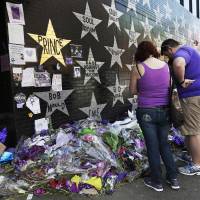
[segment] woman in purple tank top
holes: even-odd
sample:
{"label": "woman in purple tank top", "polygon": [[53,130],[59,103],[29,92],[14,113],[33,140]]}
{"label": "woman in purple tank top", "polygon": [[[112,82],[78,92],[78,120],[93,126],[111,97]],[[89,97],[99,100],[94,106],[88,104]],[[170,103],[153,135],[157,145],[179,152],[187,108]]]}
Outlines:
{"label": "woman in purple tank top", "polygon": [[170,78],[168,65],[164,62],[158,59],[159,58],[159,54],[156,48],[151,41],[142,41],[138,46],[135,56],[136,65],[137,67],[132,70],[130,84],[130,90],[133,95],[138,94],[138,108],[136,112],[137,119],[140,126],[143,132],[147,149],[147,154],[149,162],[151,173],[150,177],[146,177],[144,180],[144,184],[149,187],[157,191],[163,191],[161,172],[160,157],[161,156],[166,168],[166,179],[172,189],[179,189],[180,187],[177,178],[177,172],[175,163],[168,142],[168,135],[170,126],[169,119],[169,111],[168,107],[169,101],[169,90]]}

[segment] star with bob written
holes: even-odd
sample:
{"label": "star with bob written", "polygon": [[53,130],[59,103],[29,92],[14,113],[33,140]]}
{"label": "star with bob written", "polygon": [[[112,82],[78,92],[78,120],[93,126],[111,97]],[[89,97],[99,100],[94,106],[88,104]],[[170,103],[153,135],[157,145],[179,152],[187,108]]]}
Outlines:
{"label": "star with bob written", "polygon": [[56,110],[60,110],[62,112],[67,115],[69,115],[68,111],[66,107],[65,100],[73,91],[74,90],[67,90],[57,91],[49,90],[51,91],[43,92],[36,92],[33,94],[37,96],[48,103],[46,113],[46,117],[48,117],[52,115]]}
{"label": "star with bob written", "polygon": [[29,33],[27,34],[43,47],[42,53],[40,61],[40,65],[41,65],[46,62],[49,58],[53,57],[59,61],[62,65],[66,65],[65,64],[61,50],[64,47],[69,43],[72,41],[70,40],[58,38],[57,37],[54,30],[51,20],[49,19],[46,35],[41,35]]}

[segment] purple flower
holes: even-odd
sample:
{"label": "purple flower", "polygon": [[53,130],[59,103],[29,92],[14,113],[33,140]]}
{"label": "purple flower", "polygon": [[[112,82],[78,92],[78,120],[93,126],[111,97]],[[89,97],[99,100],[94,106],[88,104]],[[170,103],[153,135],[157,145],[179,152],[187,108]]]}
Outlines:
{"label": "purple flower", "polygon": [[1,143],[5,143],[7,136],[7,128],[4,128],[4,129],[0,131],[0,141]]}

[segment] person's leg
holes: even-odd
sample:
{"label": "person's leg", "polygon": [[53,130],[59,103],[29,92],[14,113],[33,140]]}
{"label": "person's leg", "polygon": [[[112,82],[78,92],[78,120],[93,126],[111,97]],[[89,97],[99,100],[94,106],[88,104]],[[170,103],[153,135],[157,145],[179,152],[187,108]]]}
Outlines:
{"label": "person's leg", "polygon": [[157,126],[154,122],[154,117],[155,119],[156,112],[150,109],[138,109],[137,112],[137,118],[140,126],[143,132],[147,149],[147,154],[149,162],[151,173],[151,177],[152,181],[158,184],[161,184],[161,176],[160,159],[159,144],[157,136]]}
{"label": "person's leg", "polygon": [[193,163],[200,166],[200,135],[193,135],[191,136],[187,136],[188,138],[188,146],[189,148],[188,147],[191,156],[192,158]]}
{"label": "person's leg", "polygon": [[159,144],[161,156],[165,165],[167,173],[167,175],[166,175],[168,179],[176,179],[177,177],[177,171],[176,167],[172,154],[170,147],[168,143],[169,123],[168,125],[165,121],[165,123],[160,125],[158,128],[158,132]]}

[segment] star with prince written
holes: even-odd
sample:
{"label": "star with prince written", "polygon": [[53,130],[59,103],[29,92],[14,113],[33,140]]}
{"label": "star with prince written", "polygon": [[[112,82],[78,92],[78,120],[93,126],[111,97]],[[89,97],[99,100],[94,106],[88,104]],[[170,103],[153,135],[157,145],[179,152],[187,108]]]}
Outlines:
{"label": "star with prince written", "polygon": [[58,60],[61,64],[65,65],[65,64],[61,50],[61,49],[69,43],[72,41],[70,40],[58,38],[56,36],[51,20],[49,20],[46,35],[41,35],[29,33],[27,34],[43,47],[42,55],[41,56],[40,65],[41,65],[46,62],[49,58],[53,57]]}

